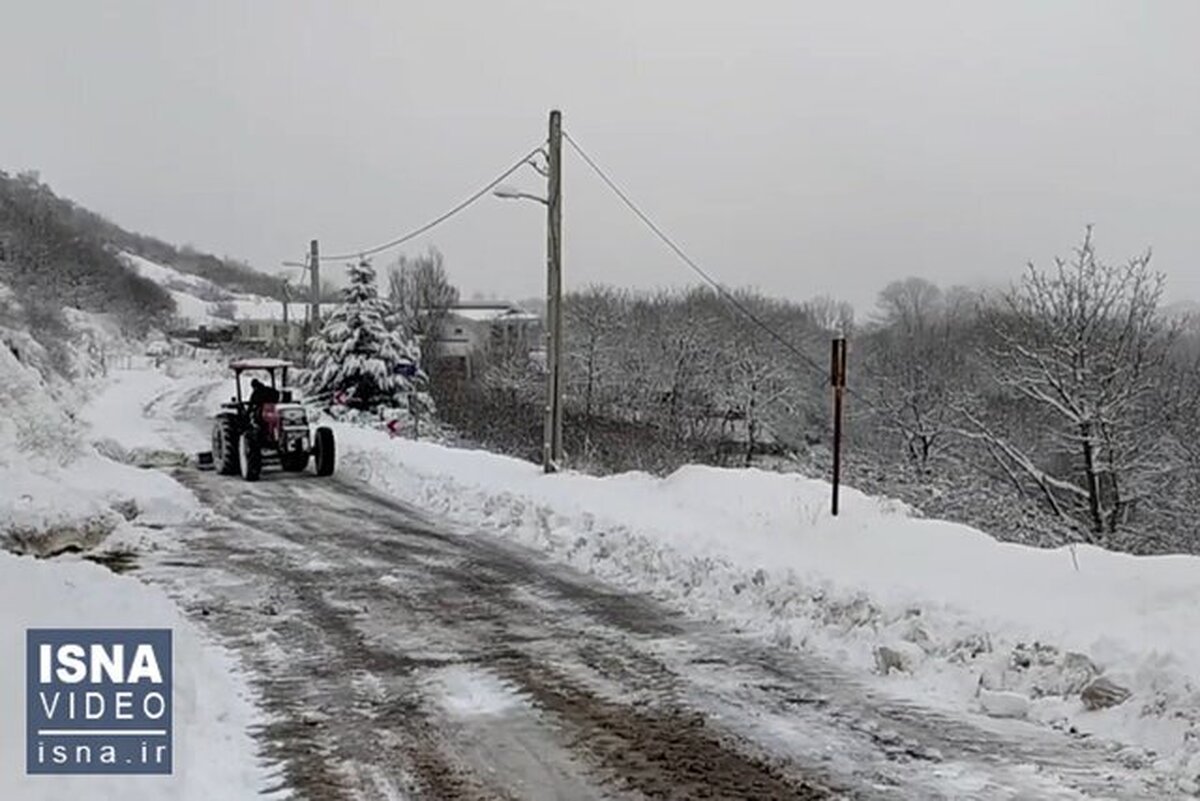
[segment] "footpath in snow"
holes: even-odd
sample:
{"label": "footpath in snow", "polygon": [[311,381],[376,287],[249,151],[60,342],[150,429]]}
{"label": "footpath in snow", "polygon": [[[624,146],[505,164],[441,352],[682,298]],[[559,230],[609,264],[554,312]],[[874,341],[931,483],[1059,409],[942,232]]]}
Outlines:
{"label": "footpath in snow", "polygon": [[[546,476],[533,464],[489,453],[390,438],[381,431],[338,425],[341,472],[464,527],[514,539],[620,585],[647,592],[701,617],[716,619],[785,647],[808,648],[878,677],[880,688],[933,707],[1032,720],[1129,744],[1115,756],[1128,767],[1151,767],[1173,776],[1182,792],[1197,792],[1200,769],[1200,697],[1192,683],[1200,670],[1200,557],[1135,557],[1086,546],[1049,550],[1002,543],[971,527],[921,518],[902,503],[844,490],[841,516],[829,516],[829,484],[792,474],[688,466],[663,479],[636,472],[602,478],[570,473]],[[1099,676],[1131,691],[1131,697],[1112,708],[1089,709],[1082,697]]]}

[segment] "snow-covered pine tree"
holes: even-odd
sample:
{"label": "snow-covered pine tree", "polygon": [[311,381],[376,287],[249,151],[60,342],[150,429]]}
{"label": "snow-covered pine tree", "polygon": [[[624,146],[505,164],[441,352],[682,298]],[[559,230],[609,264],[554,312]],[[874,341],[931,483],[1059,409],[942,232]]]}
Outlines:
{"label": "snow-covered pine tree", "polygon": [[369,260],[363,259],[348,268],[349,284],[343,291],[344,302],[328,315],[319,333],[310,340],[312,365],[304,380],[308,391],[327,405],[341,404],[369,411],[386,406],[408,407],[410,397],[418,396],[425,405],[425,377],[417,368],[420,362],[419,345],[403,328],[395,325],[397,318],[387,301],[379,297],[376,286],[376,273]]}

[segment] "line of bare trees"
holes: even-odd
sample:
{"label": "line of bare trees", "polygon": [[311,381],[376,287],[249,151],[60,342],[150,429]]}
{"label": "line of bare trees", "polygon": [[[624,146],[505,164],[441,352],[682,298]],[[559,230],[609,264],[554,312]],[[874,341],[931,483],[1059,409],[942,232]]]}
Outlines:
{"label": "line of bare trees", "polygon": [[1200,340],[1183,319],[1172,319],[1161,307],[1164,278],[1151,268],[1149,252],[1115,264],[1099,259],[1090,229],[1071,257],[1046,266],[1031,265],[1009,290],[990,294],[943,290],[917,278],[891,285],[881,296],[881,318],[864,333],[862,380],[873,408],[861,413],[871,440],[885,450],[892,442],[904,455],[909,470],[936,482],[939,475],[973,480],[977,487],[999,482],[1084,540],[1142,552],[1198,548],[1195,496],[1200,486],[1196,434],[1200,432]]}
{"label": "line of bare trees", "polygon": [[[1200,549],[1200,331],[1168,316],[1161,305],[1164,278],[1153,270],[1148,253],[1114,264],[1098,257],[1090,228],[1070,258],[1032,266],[1008,290],[990,293],[959,287],[944,289],[917,277],[895,282],[882,290],[874,315],[856,326],[849,308],[825,297],[799,304],[740,290],[737,300],[775,331],[823,365],[830,335],[840,330],[851,335],[850,480],[868,490],[893,493],[934,513],[978,524],[998,535],[1047,545],[1077,539],[1140,552]],[[717,294],[704,289],[642,293],[592,286],[565,298],[569,455],[579,465],[602,470],[643,469],[664,472],[690,460],[723,464],[825,467],[829,417],[827,376],[765,336]],[[476,416],[492,436],[490,443],[533,455],[544,387],[540,372],[521,358],[496,359],[475,389]]]}
{"label": "line of bare trees", "polygon": [[[664,472],[691,461],[745,465],[798,448],[822,426],[822,379],[806,363],[779,353],[779,348],[750,329],[727,301],[708,289],[639,293],[596,285],[567,295],[564,303],[567,367],[566,450],[575,464],[602,471],[636,469]],[[451,414],[457,408],[464,416],[456,421],[489,443],[533,457],[543,399],[545,375],[520,352],[495,358],[466,396],[442,405]],[[750,291],[738,291],[737,300],[784,337],[819,348],[827,335],[820,321],[826,309],[767,298]]]}

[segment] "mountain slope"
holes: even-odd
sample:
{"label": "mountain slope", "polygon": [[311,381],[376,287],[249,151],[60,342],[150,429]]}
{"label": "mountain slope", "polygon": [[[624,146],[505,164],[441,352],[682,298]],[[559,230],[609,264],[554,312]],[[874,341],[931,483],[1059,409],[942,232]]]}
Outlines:
{"label": "mountain slope", "polygon": [[[282,319],[282,302],[272,297],[248,292],[235,292],[210,280],[129,252],[120,252],[121,261],[141,276],[154,282],[169,292],[175,304],[174,324],[184,328],[194,328],[198,326],[218,327],[230,325],[237,319]],[[304,315],[302,309],[296,309],[298,319]]]}
{"label": "mountain slope", "polygon": [[31,331],[40,334],[60,323],[62,306],[114,314],[126,328],[140,333],[166,320],[175,309],[169,295],[155,283],[139,276],[119,260],[103,239],[78,224],[78,206],[58,197],[31,173],[12,178],[0,172],[0,281],[11,288],[26,319],[12,322],[25,323]]}
{"label": "mountain slope", "polygon": [[5,293],[5,302],[0,304],[0,329],[29,332],[45,347],[58,373],[69,374],[70,336],[63,314],[64,306],[109,315],[128,336],[141,337],[153,329],[164,329],[176,324],[216,324],[229,321],[231,304],[238,309],[243,301],[259,306],[273,306],[281,288],[278,280],[238,262],[175,246],[154,238],[130,232],[66,198],[59,197],[31,171],[13,176],[0,171],[0,292]]}

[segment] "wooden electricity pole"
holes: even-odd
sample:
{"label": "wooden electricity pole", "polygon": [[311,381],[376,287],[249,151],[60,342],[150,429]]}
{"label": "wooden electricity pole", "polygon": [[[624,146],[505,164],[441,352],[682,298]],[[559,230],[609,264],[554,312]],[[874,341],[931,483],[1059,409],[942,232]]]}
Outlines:
{"label": "wooden electricity pole", "polygon": [[563,453],[563,377],[561,241],[561,112],[553,109],[549,117],[547,220],[547,362],[548,373],[543,462],[545,473],[555,472],[562,465]]}
{"label": "wooden electricity pole", "polygon": [[837,516],[839,512],[839,495],[841,464],[843,402],[846,385],[846,337],[837,337],[832,340],[831,361],[831,385],[833,389],[834,410],[833,431],[832,502],[832,515]]}
{"label": "wooden electricity pole", "polygon": [[311,306],[310,315],[311,328],[314,335],[320,330],[320,312],[319,308],[320,296],[319,244],[317,238],[310,241],[311,294],[310,299]]}

